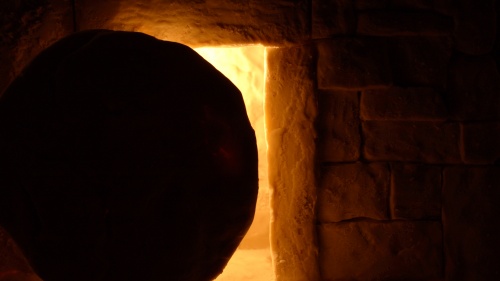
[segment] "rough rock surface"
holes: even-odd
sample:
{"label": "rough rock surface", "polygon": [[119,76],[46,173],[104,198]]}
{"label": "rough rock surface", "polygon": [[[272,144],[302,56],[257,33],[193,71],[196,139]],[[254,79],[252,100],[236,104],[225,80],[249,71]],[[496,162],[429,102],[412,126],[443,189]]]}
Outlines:
{"label": "rough rock surface", "polygon": [[0,2],[0,95],[29,62],[38,54],[61,38],[69,34],[73,31],[71,4],[69,1],[61,0],[43,0],[39,1],[25,0],[4,0]]}
{"label": "rough rock surface", "polygon": [[366,218],[382,220],[389,218],[388,204],[389,188],[389,168],[387,164],[373,163],[369,164],[359,163],[353,164],[337,165],[324,168],[320,188],[318,192],[318,220],[321,222],[341,222],[339,221],[361,218]]}
{"label": "rough rock surface", "polygon": [[495,43],[496,31],[496,20],[495,5],[498,5],[498,1],[492,0],[475,1],[473,0],[457,0],[455,6],[456,4],[455,23],[456,21],[455,32],[455,38],[457,49],[464,53],[472,55],[481,55],[492,51]]}
{"label": "rough rock surface", "polygon": [[340,162],[355,161],[359,159],[361,141],[360,132],[359,109],[359,100],[358,93],[354,91],[324,91],[319,94],[319,109],[321,113],[318,119],[318,129],[319,139],[318,144],[319,148],[322,152],[319,156],[322,162]]}
{"label": "rough rock surface", "polygon": [[460,163],[461,159],[459,147],[460,139],[460,126],[456,123],[436,122],[400,121],[366,121],[362,123],[365,141],[364,152],[366,159],[377,161],[416,161],[426,163]]}
{"label": "rough rock surface", "polygon": [[313,39],[328,38],[341,34],[351,34],[355,32],[356,26],[356,16],[354,4],[354,1],[348,0],[312,0],[312,16],[311,20],[312,24],[312,35]]}
{"label": "rough rock surface", "polygon": [[308,28],[310,2],[306,0],[277,0],[273,1],[261,0],[247,0],[243,1],[227,0],[171,0],[167,1],[149,0],[136,1],[112,0],[103,1],[97,0],[79,0],[76,6],[76,21],[79,28],[86,29],[105,28],[115,30],[131,30],[143,32],[165,40],[180,42],[193,46],[227,45],[257,43],[268,45],[276,45],[287,44],[307,39],[309,34]]}
{"label": "rough rock surface", "polygon": [[500,199],[500,167],[493,166],[481,167],[461,166],[463,167],[449,167],[444,169],[443,178],[443,208],[444,244],[447,280],[500,280],[500,270],[498,270],[498,253],[500,249],[500,228],[498,224],[498,214],[500,214],[500,207],[498,203]]}
{"label": "rough rock surface", "polygon": [[389,55],[392,66],[393,80],[395,85],[406,87],[417,86],[415,87],[426,86],[430,86],[436,88],[443,88],[446,83],[448,66],[452,51],[451,39],[447,36],[435,36],[427,37],[415,36],[409,37],[403,36],[401,37],[391,37],[387,52]]}
{"label": "rough rock surface", "polygon": [[37,273],[46,281],[73,280],[209,280],[221,272],[252,221],[257,193],[257,153],[254,133],[247,118],[241,93],[225,77],[188,47],[176,43],[160,41],[141,33],[96,30],[76,34],[60,41],[39,55],[6,92],[0,101],[0,182],[0,222],[16,241]]}
{"label": "rough rock surface", "polygon": [[398,219],[438,219],[441,215],[441,183],[442,179],[441,174],[442,172],[440,167],[424,165],[394,163],[391,167],[391,213],[393,218]]}
{"label": "rough rock surface", "polygon": [[464,162],[469,164],[500,164],[500,148],[498,144],[500,143],[500,122],[486,122],[482,123],[465,123],[461,125],[462,129],[462,157]]}
{"label": "rough rock surface", "polygon": [[362,281],[385,280],[442,280],[442,227],[440,222],[414,221],[361,221],[359,222],[347,222],[324,224],[319,227],[318,231],[320,263],[319,265],[323,280],[357,280]]}
{"label": "rough rock surface", "polygon": [[437,35],[450,34],[452,29],[453,23],[451,18],[433,14],[432,13],[404,12],[389,12],[371,11],[358,14],[358,22],[357,26],[359,34],[378,36],[403,36],[426,35],[434,36]]}
{"label": "rough rock surface", "polygon": [[342,39],[322,40],[317,42],[318,54],[318,63],[317,67],[318,85],[319,89],[335,89],[348,90],[385,87],[392,84],[392,70],[389,61],[389,55],[387,51],[388,46],[386,41],[375,38],[368,38],[352,39],[340,38]]}
{"label": "rough rock surface", "polygon": [[500,72],[495,61],[494,57],[488,55],[474,57],[470,56],[460,55],[453,60],[450,67],[450,77],[449,81],[450,87],[450,92],[448,100],[453,119],[473,121],[489,121],[500,120],[500,110],[498,110],[500,103]]}
{"label": "rough rock surface", "polygon": [[269,180],[271,199],[271,248],[273,255],[276,281],[320,280],[319,273],[317,269],[317,247],[315,242],[315,215],[316,193],[317,188],[315,180],[315,142],[317,135],[314,122],[317,115],[317,101],[314,94],[313,63],[313,58],[310,54],[312,50],[310,44],[291,48],[277,48],[268,50],[268,75],[267,79],[265,109],[268,146]]}
{"label": "rough rock surface", "polygon": [[425,0],[356,0],[355,3],[357,9],[362,10],[381,10],[385,9],[390,10],[407,10],[432,11],[448,15],[452,14],[453,10],[453,0],[437,0],[433,1]]}
{"label": "rough rock surface", "polygon": [[445,120],[447,116],[447,112],[446,105],[441,94],[437,91],[431,88],[423,87],[406,88],[394,87],[386,89],[377,89],[364,91],[361,96],[360,103],[360,110],[361,118],[365,120],[410,120],[417,121],[440,120]]}

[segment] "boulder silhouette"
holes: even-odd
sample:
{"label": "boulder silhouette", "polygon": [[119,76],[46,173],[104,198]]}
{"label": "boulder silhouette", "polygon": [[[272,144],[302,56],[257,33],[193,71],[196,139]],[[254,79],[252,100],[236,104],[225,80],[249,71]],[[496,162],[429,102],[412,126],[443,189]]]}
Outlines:
{"label": "boulder silhouette", "polygon": [[100,30],[92,30],[74,34],[59,41],[36,57],[0,98],[0,224],[14,239],[37,274],[45,281],[210,280],[221,272],[253,220],[257,192],[257,150],[254,132],[248,120],[241,93],[232,83],[189,47],[177,43],[162,41],[141,33]]}

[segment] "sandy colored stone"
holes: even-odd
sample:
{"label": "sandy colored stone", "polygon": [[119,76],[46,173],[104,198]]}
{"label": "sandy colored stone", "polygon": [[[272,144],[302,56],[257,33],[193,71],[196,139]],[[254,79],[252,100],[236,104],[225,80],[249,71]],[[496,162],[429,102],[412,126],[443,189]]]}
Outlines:
{"label": "sandy colored stone", "polygon": [[312,0],[312,39],[328,38],[335,35],[346,34],[354,34],[356,27],[356,14],[353,0]]}
{"label": "sandy colored stone", "polygon": [[448,99],[452,116],[459,120],[500,120],[500,87],[500,73],[497,67],[495,60],[492,56],[481,56],[475,57],[460,55],[452,62],[450,69],[450,82],[449,80],[450,93]]}
{"label": "sandy colored stone", "polygon": [[495,43],[495,39],[497,35],[496,28],[496,23],[497,17],[495,9],[495,5],[498,5],[498,1],[492,0],[483,0],[479,1],[473,0],[457,0],[455,3],[456,14],[455,12],[455,33],[454,31],[456,47],[460,52],[472,55],[482,55],[491,52]]}
{"label": "sandy colored stone", "polygon": [[315,242],[316,232],[315,224],[316,218],[316,150],[316,143],[317,135],[315,125],[318,112],[315,90],[312,50],[310,45],[287,48],[268,49],[266,93],[265,109],[268,147],[269,179],[272,215],[271,222],[271,244],[277,281],[319,280],[319,275],[317,268],[317,246]]}
{"label": "sandy colored stone", "polygon": [[368,281],[379,280],[443,280],[442,233],[442,227],[440,222],[422,221],[401,221],[375,222],[361,221],[353,222],[322,224],[318,227],[321,280],[339,281],[344,280]]}
{"label": "sandy colored stone", "polygon": [[390,177],[388,165],[379,163],[363,164],[365,163],[356,163],[323,167],[321,175],[321,181],[320,188],[318,192],[318,217],[319,221],[324,223],[331,222],[336,222],[358,218],[366,218],[382,220],[389,218],[388,203]]}
{"label": "sandy colored stone", "polygon": [[360,132],[359,109],[359,98],[357,92],[339,91],[323,91],[319,93],[319,106],[318,129],[319,138],[318,143],[318,149],[319,159],[324,162],[338,162],[355,161],[359,159],[360,151]]}
{"label": "sandy colored stone", "polygon": [[357,9],[364,10],[414,10],[419,11],[424,10],[424,11],[428,10],[437,12],[449,15],[453,13],[453,0],[431,0],[433,1],[425,0],[356,0],[355,3]]}
{"label": "sandy colored stone", "polygon": [[295,1],[285,0],[273,1],[261,0],[239,1],[228,0],[212,1],[181,0],[167,1],[143,0],[139,1],[131,0],[111,0],[107,1],[93,0],[79,0],[77,4],[77,23],[80,30],[103,28],[143,32],[164,40],[179,42],[194,47],[218,45],[252,44],[256,42],[269,45],[285,44],[307,39],[309,35],[309,2],[304,0]]}
{"label": "sandy colored stone", "polygon": [[462,155],[464,163],[475,164],[500,164],[500,123],[496,122],[485,122],[483,123],[466,123],[462,124],[462,134],[463,150]]}
{"label": "sandy colored stone", "polygon": [[453,25],[453,21],[452,18],[432,13],[414,12],[386,11],[369,11],[358,14],[357,32],[362,35],[379,36],[434,36],[451,34]]}
{"label": "sandy colored stone", "polygon": [[500,228],[498,224],[498,216],[500,212],[500,167],[452,167],[444,169],[443,208],[443,218],[445,249],[446,271],[447,280],[452,281],[485,280],[500,280],[500,271],[498,267],[500,260],[498,253],[500,252]]}
{"label": "sandy colored stone", "polygon": [[401,86],[430,86],[441,88],[445,86],[447,78],[447,69],[451,53],[451,38],[440,36],[430,37],[392,37],[388,38],[378,37],[344,38],[317,41],[318,55],[318,88],[323,89],[345,89],[350,90],[357,89],[386,88],[393,84]]}
{"label": "sandy colored stone", "polygon": [[388,48],[386,40],[378,38],[357,38],[353,39],[342,38],[340,39],[322,40],[317,42],[318,54],[317,70],[318,80],[318,87],[321,89],[341,89],[348,90],[385,87],[392,84],[392,71],[390,67],[389,57],[387,52]]}
{"label": "sandy colored stone", "polygon": [[411,164],[402,164],[394,163],[391,167],[391,213],[394,219],[440,219],[441,215],[441,167]]}
{"label": "sandy colored stone", "polygon": [[417,86],[432,86],[436,88],[444,88],[445,86],[448,74],[448,66],[452,51],[452,41],[450,37],[446,36],[437,36],[425,37],[416,36],[412,37],[392,37],[388,40],[389,52],[391,58],[394,84],[406,87]]}
{"label": "sandy colored stone", "polygon": [[410,121],[406,122],[378,121],[366,121],[362,123],[364,138],[364,154],[366,159],[374,161],[414,161],[426,163],[460,163],[461,159],[459,150],[460,132],[459,125],[455,123],[435,122],[414,122]]}
{"label": "sandy colored stone", "polygon": [[441,93],[431,88],[408,88],[392,87],[387,89],[381,89],[367,90],[362,92],[360,104],[361,118],[365,120],[411,120],[415,121],[444,120],[447,116],[447,109]]}

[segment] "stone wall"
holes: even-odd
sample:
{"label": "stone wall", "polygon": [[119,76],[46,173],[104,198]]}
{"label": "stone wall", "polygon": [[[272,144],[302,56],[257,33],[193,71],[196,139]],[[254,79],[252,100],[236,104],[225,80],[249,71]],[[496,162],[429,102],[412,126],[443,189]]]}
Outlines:
{"label": "stone wall", "polygon": [[47,0],[35,7],[28,1],[3,1],[2,20],[0,51],[0,92],[30,59],[51,42],[76,30],[99,28],[140,31],[193,46],[247,44],[261,43],[274,48],[269,49],[267,97],[268,125],[271,131],[269,143],[277,149],[271,157],[278,168],[270,176],[273,207],[273,249],[278,280],[500,280],[499,255],[500,250],[498,217],[500,213],[500,31],[498,18],[500,2],[495,0],[344,0],[152,1]]}
{"label": "stone wall", "polygon": [[500,261],[497,253],[500,243],[495,239],[500,233],[498,222],[500,193],[500,153],[498,147],[500,143],[500,80],[498,54],[498,40],[495,28],[495,1],[402,1],[319,1],[313,1],[313,39],[317,47],[317,81],[320,112],[318,132],[321,169],[317,209],[320,272],[323,280],[495,280],[500,278],[500,271],[493,266]]}

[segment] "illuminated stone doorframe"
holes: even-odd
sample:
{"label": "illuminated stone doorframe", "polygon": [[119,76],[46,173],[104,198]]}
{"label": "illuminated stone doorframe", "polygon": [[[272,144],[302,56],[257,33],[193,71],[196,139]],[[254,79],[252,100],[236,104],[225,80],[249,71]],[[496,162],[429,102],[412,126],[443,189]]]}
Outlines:
{"label": "illuminated stone doorframe", "polygon": [[315,148],[316,133],[314,125],[317,114],[317,104],[314,94],[314,80],[311,68],[313,66],[312,51],[309,47],[297,47],[293,48],[267,48],[267,65],[265,97],[265,110],[268,148],[270,200],[271,206],[271,248],[276,280],[317,280],[318,276],[317,267],[317,254],[314,223],[316,195],[315,156]]}
{"label": "illuminated stone doorframe", "polygon": [[318,106],[315,94],[315,81],[313,68],[314,64],[313,47],[306,45],[293,46],[295,47],[269,49],[267,59],[266,104],[266,124],[268,135],[268,144],[269,177],[271,192],[271,248],[273,252],[276,277],[277,281],[319,280],[318,253],[316,237],[315,218],[317,177],[316,172],[316,137],[315,122],[318,112]]}
{"label": "illuminated stone doorframe", "polygon": [[268,150],[270,201],[271,207],[271,219],[270,232],[271,248],[276,281],[311,280],[319,280],[318,255],[316,236],[315,219],[317,176],[316,171],[316,137],[315,122],[318,112],[315,90],[313,47],[308,45],[278,48],[267,48],[267,63],[265,109]]}

